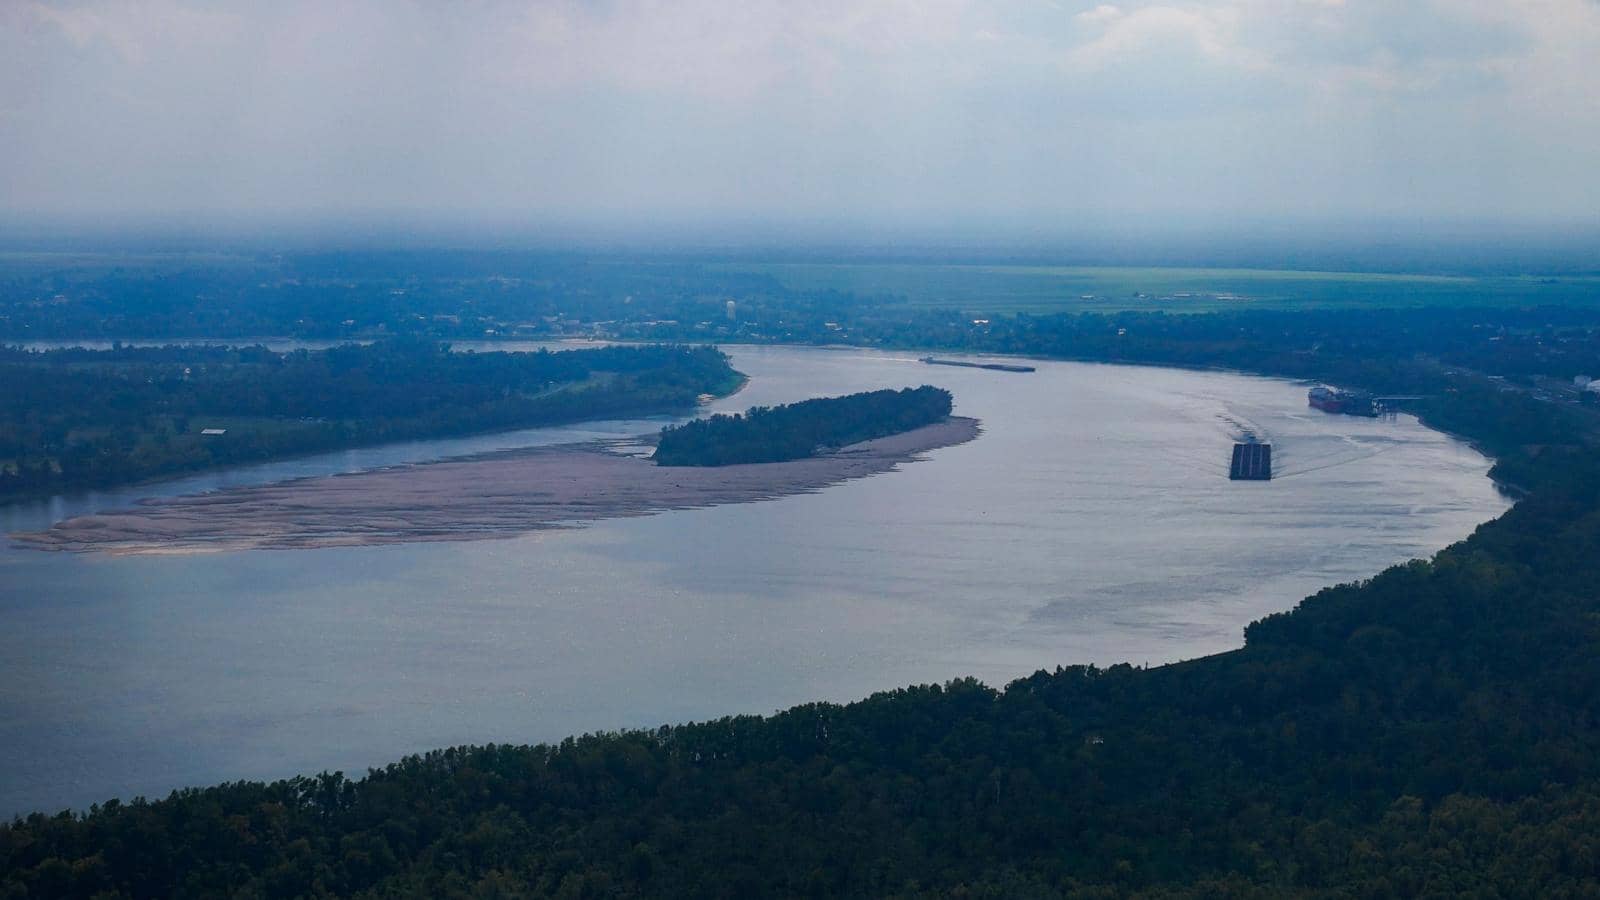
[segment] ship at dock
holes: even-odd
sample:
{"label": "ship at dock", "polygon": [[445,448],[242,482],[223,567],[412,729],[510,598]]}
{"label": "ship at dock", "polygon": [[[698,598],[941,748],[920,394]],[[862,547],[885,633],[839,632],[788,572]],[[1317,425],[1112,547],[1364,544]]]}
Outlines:
{"label": "ship at dock", "polygon": [[981,363],[965,361],[944,359],[929,356],[919,359],[925,364],[972,368],[996,371],[1023,373],[1035,372],[1036,368],[1031,366],[1023,365],[992,363]]}
{"label": "ship at dock", "polygon": [[1310,389],[1308,393],[1308,406],[1330,413],[1367,417],[1376,417],[1378,413],[1378,406],[1373,396],[1364,392],[1343,391],[1319,385]]}

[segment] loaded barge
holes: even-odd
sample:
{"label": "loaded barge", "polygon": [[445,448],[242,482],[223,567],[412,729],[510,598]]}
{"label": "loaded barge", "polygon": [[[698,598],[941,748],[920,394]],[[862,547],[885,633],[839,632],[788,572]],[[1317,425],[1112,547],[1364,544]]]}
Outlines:
{"label": "loaded barge", "polygon": [[1234,443],[1229,476],[1231,480],[1256,480],[1267,481],[1272,479],[1272,445],[1253,441]]}
{"label": "loaded barge", "polygon": [[997,371],[1023,373],[1036,372],[1035,366],[992,363],[978,363],[965,361],[942,359],[930,356],[919,359],[926,364],[973,368]]}

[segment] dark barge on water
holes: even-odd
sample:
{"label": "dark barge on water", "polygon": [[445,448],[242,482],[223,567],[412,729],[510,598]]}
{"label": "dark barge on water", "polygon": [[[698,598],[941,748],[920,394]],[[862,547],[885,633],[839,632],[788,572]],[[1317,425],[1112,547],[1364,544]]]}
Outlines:
{"label": "dark barge on water", "polygon": [[1229,476],[1231,480],[1255,480],[1266,481],[1272,479],[1272,444],[1252,442],[1234,443]]}
{"label": "dark barge on water", "polygon": [[1023,365],[992,363],[980,363],[964,361],[943,359],[927,356],[919,360],[926,364],[973,368],[997,371],[1023,373],[1036,372],[1035,367]]}

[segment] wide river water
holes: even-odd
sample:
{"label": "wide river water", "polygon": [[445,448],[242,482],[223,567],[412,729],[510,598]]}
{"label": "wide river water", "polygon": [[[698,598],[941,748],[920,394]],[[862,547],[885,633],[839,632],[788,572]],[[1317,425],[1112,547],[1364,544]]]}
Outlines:
{"label": "wide river water", "polygon": [[[1431,554],[1507,508],[1478,452],[1409,418],[1357,419],[1307,409],[1304,384],[1234,374],[1049,362],[1030,375],[923,365],[911,353],[732,346],[735,365],[752,378],[743,392],[710,405],[717,412],[876,388],[933,383],[953,390],[958,413],[982,419],[982,436],[886,474],[787,499],[600,522],[587,528],[484,542],[122,558],[0,548],[0,747],[0,813],[82,806],[115,796],[159,796],[176,787],[340,769],[355,775],[409,753],[463,743],[544,741],[574,733],[770,711],[813,699],[849,701],[879,690],[973,674],[993,685],[1058,663],[1164,663],[1239,647],[1245,624],[1331,584],[1369,576],[1399,560]],[[128,490],[0,508],[0,528],[30,531],[79,512],[127,505],[136,499],[512,447],[638,434],[659,428],[660,420],[604,423],[386,446],[206,475]],[[1265,484],[1228,481],[1230,443],[1245,430],[1274,443],[1278,478]]]}

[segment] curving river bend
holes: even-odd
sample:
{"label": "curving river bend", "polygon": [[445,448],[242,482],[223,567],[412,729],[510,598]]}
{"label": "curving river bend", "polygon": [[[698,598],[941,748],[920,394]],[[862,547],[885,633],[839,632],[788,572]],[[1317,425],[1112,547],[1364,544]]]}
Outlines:
{"label": "curving river bend", "polygon": [[[500,541],[123,558],[0,550],[0,744],[9,750],[0,778],[0,815],[166,792],[175,787],[339,769],[355,774],[408,753],[456,744],[553,740],[571,733],[773,710],[812,699],[851,700],[881,689],[972,674],[994,685],[1037,669],[1078,662],[1156,664],[1236,648],[1245,624],[1330,584],[1368,576],[1399,560],[1431,554],[1509,505],[1487,479],[1488,459],[1407,417],[1379,421],[1327,415],[1306,408],[1304,385],[1232,374],[1042,361],[1031,375],[921,365],[910,353],[733,346],[734,364],[752,378],[741,394],[711,404],[717,412],[883,387],[932,383],[954,391],[958,413],[981,418],[985,434],[893,472],[775,501],[679,511]],[[0,527],[15,532],[138,499],[507,448],[644,433],[662,424],[635,420],[398,445],[197,476],[158,486],[0,508]],[[1276,481],[1234,484],[1225,477],[1230,442],[1246,428],[1275,444]]]}

